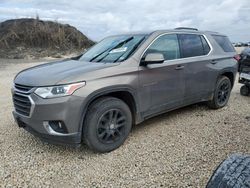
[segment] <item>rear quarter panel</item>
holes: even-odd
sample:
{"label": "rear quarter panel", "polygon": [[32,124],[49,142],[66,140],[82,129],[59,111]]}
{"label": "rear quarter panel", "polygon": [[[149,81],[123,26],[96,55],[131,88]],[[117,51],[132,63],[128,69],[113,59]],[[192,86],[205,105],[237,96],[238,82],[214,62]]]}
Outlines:
{"label": "rear quarter panel", "polygon": [[211,64],[209,65],[213,71],[213,77],[214,79],[212,83],[214,85],[213,87],[214,89],[219,76],[225,73],[230,72],[234,74],[234,80],[238,69],[238,63],[234,58],[235,55],[237,54],[236,51],[232,52],[225,52],[214,39],[212,35],[208,34],[206,34],[206,36],[208,39],[213,49],[212,48],[212,52],[210,55],[209,59],[213,60],[217,63],[215,64]]}

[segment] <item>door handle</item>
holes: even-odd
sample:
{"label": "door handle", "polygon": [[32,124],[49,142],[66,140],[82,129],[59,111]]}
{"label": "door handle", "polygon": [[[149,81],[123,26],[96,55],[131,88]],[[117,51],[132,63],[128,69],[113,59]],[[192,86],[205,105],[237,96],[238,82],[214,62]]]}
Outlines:
{"label": "door handle", "polygon": [[175,70],[180,70],[184,68],[184,66],[183,65],[179,65],[175,67]]}
{"label": "door handle", "polygon": [[213,60],[212,59],[211,64],[214,64],[212,65],[219,63],[215,60]]}

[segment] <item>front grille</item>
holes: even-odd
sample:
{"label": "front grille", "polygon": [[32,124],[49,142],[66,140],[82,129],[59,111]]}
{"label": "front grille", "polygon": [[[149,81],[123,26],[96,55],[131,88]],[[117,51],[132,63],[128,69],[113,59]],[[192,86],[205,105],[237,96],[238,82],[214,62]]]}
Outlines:
{"label": "front grille", "polygon": [[21,84],[15,84],[15,87],[18,91],[26,93],[30,91],[33,87],[29,86],[19,85]]}
{"label": "front grille", "polygon": [[13,101],[16,112],[22,115],[26,116],[30,116],[31,106],[32,105],[30,100],[28,96],[17,94],[19,93],[14,93],[13,97]]}

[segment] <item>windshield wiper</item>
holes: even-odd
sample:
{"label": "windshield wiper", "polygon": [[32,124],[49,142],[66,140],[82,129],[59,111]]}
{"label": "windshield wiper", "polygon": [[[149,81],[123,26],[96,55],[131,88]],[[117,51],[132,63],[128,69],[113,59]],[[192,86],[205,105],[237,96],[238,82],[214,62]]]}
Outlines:
{"label": "windshield wiper", "polygon": [[100,53],[95,56],[89,60],[89,62],[93,62],[92,61],[100,56],[106,52],[109,51],[110,48],[107,49]]}
{"label": "windshield wiper", "polygon": [[[142,39],[138,41],[139,42],[134,45],[134,46],[127,55],[126,57],[128,57],[135,51],[145,38],[144,36]],[[123,53],[123,54],[118,57],[118,58],[113,61],[113,63],[117,62],[126,52]]]}
{"label": "windshield wiper", "polygon": [[120,42],[118,44],[111,48],[109,48],[105,50],[99,54],[98,54],[92,58],[90,59],[90,63],[91,62],[95,59],[102,55],[102,54],[107,53],[106,55],[97,61],[98,62],[99,62],[105,58],[109,53],[110,52],[115,49],[121,45],[123,45],[127,43],[133,39],[135,37],[131,37],[127,38],[127,39]]}

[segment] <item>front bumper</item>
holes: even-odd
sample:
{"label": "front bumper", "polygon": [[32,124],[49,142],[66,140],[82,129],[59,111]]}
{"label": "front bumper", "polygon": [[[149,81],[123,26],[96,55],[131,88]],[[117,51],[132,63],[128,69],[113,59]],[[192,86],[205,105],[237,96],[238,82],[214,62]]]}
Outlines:
{"label": "front bumper", "polygon": [[75,133],[70,135],[64,136],[58,136],[41,133],[37,131],[31,126],[23,122],[23,118],[19,116],[16,112],[13,111],[13,115],[18,126],[25,129],[25,130],[29,132],[35,136],[39,137],[42,141],[53,144],[58,145],[65,145],[69,146],[78,147],[81,145],[81,134],[79,133]]}
{"label": "front bumper", "polygon": [[[50,143],[64,145],[79,146],[82,140],[81,137],[81,132],[82,124],[81,120],[83,109],[83,104],[84,98],[77,96],[70,96],[51,99],[43,99],[39,97],[33,93],[28,96],[32,99],[33,107],[29,117],[21,114],[13,110],[13,115],[19,127],[23,128],[34,135],[39,137],[42,140]],[[67,132],[63,133],[58,133],[53,131],[49,131],[48,127],[45,126],[48,121],[59,121],[63,122],[66,128]]]}

